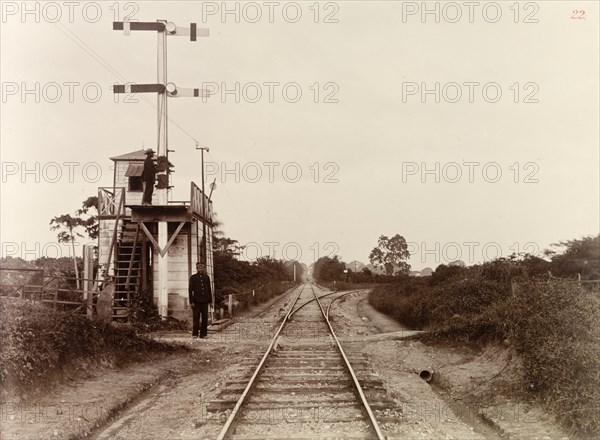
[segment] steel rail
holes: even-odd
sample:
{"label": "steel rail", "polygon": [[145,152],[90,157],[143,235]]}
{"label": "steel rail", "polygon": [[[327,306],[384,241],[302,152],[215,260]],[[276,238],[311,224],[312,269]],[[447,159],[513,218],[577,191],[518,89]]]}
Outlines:
{"label": "steel rail", "polygon": [[[302,304],[290,314],[290,318],[298,311],[305,306],[310,303],[315,301],[315,299],[314,298],[307,301]],[[333,291],[320,296],[319,297],[319,298],[323,298],[325,297],[334,294],[339,293],[341,292]],[[354,292],[356,291],[352,291],[350,292]]]}
{"label": "steel rail", "polygon": [[302,288],[298,294],[298,295],[292,304],[288,312],[284,318],[275,335],[272,339],[266,351],[244,390],[218,436],[216,440],[223,440],[232,434],[231,433],[235,426],[234,422],[246,398],[250,393],[255,385],[256,380],[277,340],[283,328],[287,322],[288,317],[303,291],[305,285],[301,285]]}
{"label": "steel rail", "polygon": [[[264,310],[259,313],[254,317],[259,318],[271,311],[275,306],[284,301],[287,295],[281,295],[280,297],[271,304]],[[290,290],[292,291],[299,287],[305,283],[301,283]]]}
{"label": "steel rail", "polygon": [[358,380],[344,351],[322,306],[312,286],[311,287],[313,294],[321,311],[332,336],[341,355],[344,361],[346,368],[351,376],[355,389],[359,396],[362,404],[367,413],[371,426],[377,436],[378,440],[385,440],[385,437],[366,398]]}
{"label": "steel rail", "polygon": [[[339,299],[347,295],[359,292],[361,292],[361,290],[356,290],[352,291],[346,292],[339,296],[333,299],[329,304],[327,308],[326,315],[326,319],[329,319],[329,315],[332,304]],[[369,291],[367,290],[363,291],[365,292],[365,293]]]}

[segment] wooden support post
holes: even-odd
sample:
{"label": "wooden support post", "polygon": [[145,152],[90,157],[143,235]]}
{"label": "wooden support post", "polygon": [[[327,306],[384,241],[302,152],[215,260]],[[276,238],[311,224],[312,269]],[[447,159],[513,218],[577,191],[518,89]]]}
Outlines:
{"label": "wooden support post", "polygon": [[232,311],[233,313],[233,296],[234,295],[230,294],[228,296],[228,314],[229,318],[232,318],[233,316]]}
{"label": "wooden support post", "polygon": [[116,216],[114,229],[113,230],[113,234],[108,254],[108,258],[106,266],[106,271],[103,283],[103,287],[106,287],[106,283],[107,279],[110,276],[109,273],[111,261],[113,251],[116,255],[116,250],[115,246],[117,238],[118,227],[121,216],[121,211],[125,209],[124,202],[124,192],[122,192]]}
{"label": "wooden support post", "polygon": [[92,293],[94,288],[93,284],[93,247],[88,245],[84,245],[83,252],[83,299],[86,306],[86,314],[88,318],[92,318],[93,297]]}
{"label": "wooden support post", "polygon": [[143,294],[147,294],[149,276],[148,275],[149,262],[148,259],[148,252],[147,239],[144,233],[142,237],[141,252],[141,290]]}
{"label": "wooden support post", "polygon": [[[157,249],[158,267],[158,311],[161,318],[166,319],[168,315],[168,252],[163,255]],[[163,221],[158,223],[158,246],[160,250],[166,248],[168,239],[168,223]]]}
{"label": "wooden support post", "polygon": [[[161,250],[166,249],[168,241],[168,222],[164,221],[158,221],[158,247],[157,251],[158,263],[158,312],[162,319],[166,319],[168,315],[168,252],[162,253]],[[168,157],[167,132],[168,128],[167,107],[167,96],[165,91],[161,93],[157,93],[157,102],[159,114],[158,123],[158,157]],[[167,62],[166,58],[167,36],[164,28],[157,32],[158,38],[157,79],[157,83],[167,85]],[[167,188],[159,188],[157,192],[158,200],[158,205],[167,205]],[[168,174],[168,169],[163,172]]]}
{"label": "wooden support post", "polygon": [[189,279],[192,275],[192,242],[192,233],[193,223],[189,223],[189,227],[187,237],[187,264],[188,274],[187,278]]}

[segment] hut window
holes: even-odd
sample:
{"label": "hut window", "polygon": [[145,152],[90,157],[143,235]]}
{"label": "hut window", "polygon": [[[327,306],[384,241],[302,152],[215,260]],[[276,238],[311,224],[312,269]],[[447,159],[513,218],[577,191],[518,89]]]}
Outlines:
{"label": "hut window", "polygon": [[129,191],[134,192],[139,192],[143,191],[143,186],[141,177],[135,176],[131,177],[129,177]]}
{"label": "hut window", "polygon": [[143,191],[142,179],[141,177],[143,169],[143,164],[137,163],[131,163],[126,171],[125,176],[128,177],[128,190],[134,192],[139,192]]}

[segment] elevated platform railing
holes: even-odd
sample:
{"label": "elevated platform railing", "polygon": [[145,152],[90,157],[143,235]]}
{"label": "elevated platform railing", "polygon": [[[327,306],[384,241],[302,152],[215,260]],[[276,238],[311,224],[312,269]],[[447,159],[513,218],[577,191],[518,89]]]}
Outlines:
{"label": "elevated platform railing", "polygon": [[203,218],[207,220],[212,224],[213,213],[212,202],[202,191],[194,182],[191,182],[190,199],[190,204],[189,209],[191,214],[200,218]]}
{"label": "elevated platform railing", "polygon": [[123,208],[124,210],[126,192],[124,187],[100,187],[98,190],[98,217],[114,217],[125,214],[122,212],[118,212]]}

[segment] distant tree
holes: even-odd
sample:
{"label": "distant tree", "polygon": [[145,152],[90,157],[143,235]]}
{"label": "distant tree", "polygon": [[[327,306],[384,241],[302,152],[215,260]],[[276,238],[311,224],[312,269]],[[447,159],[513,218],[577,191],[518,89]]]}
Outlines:
{"label": "distant tree", "polygon": [[237,240],[227,237],[221,229],[222,223],[214,219],[213,235],[214,281],[215,286],[216,304],[221,305],[225,295],[251,291],[272,282],[285,281],[291,279],[291,266],[286,262],[268,257],[262,257],[251,263],[239,259],[244,249]]}
{"label": "distant tree", "polygon": [[583,279],[600,279],[600,235],[594,237],[590,236],[577,240],[562,241],[551,245],[557,248],[563,247],[566,249],[559,254],[550,250],[549,254],[552,255],[551,262],[551,271],[555,276],[564,277],[573,277],[580,274]]}
{"label": "distant tree", "polygon": [[[21,269],[30,268],[35,269],[36,267],[35,263],[30,261],[25,260],[19,257],[6,256],[8,257],[0,257],[0,263],[3,269]],[[0,276],[3,276],[5,274],[0,270]]]}
{"label": "distant tree", "polygon": [[521,265],[525,268],[525,272],[529,277],[535,277],[546,276],[551,269],[551,263],[545,259],[529,254],[525,254],[520,262]]}
{"label": "distant tree", "polygon": [[420,276],[432,276],[433,272],[432,268],[428,267],[426,267],[420,272]]}
{"label": "distant tree", "polygon": [[383,267],[387,275],[393,275],[396,268],[399,274],[408,274],[410,271],[410,266],[406,261],[410,256],[405,238],[397,234],[391,238],[381,235],[378,240],[378,245],[371,252],[369,256],[369,260],[372,265],[376,267]]}
{"label": "distant tree", "polygon": [[214,280],[216,289],[223,289],[227,287],[234,288],[247,281],[252,278],[252,270],[251,265],[247,262],[237,260],[233,255],[222,252],[214,252]]}
{"label": "distant tree", "polygon": [[362,270],[352,274],[352,278],[353,282],[358,283],[368,283],[373,281],[373,272],[366,267],[362,267],[364,268]]}
{"label": "distant tree", "polygon": [[345,263],[336,255],[332,258],[327,256],[319,258],[314,264],[313,276],[316,280],[325,281],[330,281],[341,280],[343,277],[344,271],[346,267]]}
{"label": "distant tree", "polygon": [[283,260],[278,260],[273,258],[269,256],[265,256],[257,259],[255,263],[256,267],[259,268],[263,276],[268,279],[273,280],[284,281],[288,272]]}
{"label": "distant tree", "polygon": [[243,250],[244,250],[244,246],[239,245],[239,241],[223,236],[219,237],[213,237],[213,252],[220,252],[229,254],[236,257],[240,256]]}
{"label": "distant tree", "polygon": [[[74,278],[75,276],[73,265],[71,259],[67,257],[61,257],[57,258],[47,257],[44,256],[35,260],[34,262],[37,267],[43,268],[48,276],[53,277],[51,276]],[[72,286],[75,283],[71,283]]]}
{"label": "distant tree", "polygon": [[449,265],[441,264],[436,268],[432,275],[431,283],[434,285],[444,282],[451,278],[457,277],[463,275],[467,272],[465,268],[459,265],[453,265],[451,262]]}
{"label": "distant tree", "polygon": [[83,235],[78,232],[78,228],[86,226],[87,222],[79,217],[73,217],[69,214],[65,214],[54,218],[50,220],[51,230],[58,230],[57,238],[59,243],[71,243],[73,253],[72,255],[75,273],[77,289],[80,289],[79,275],[75,250],[75,241],[76,237],[83,237]]}
{"label": "distant tree", "polygon": [[473,272],[478,274],[487,279],[496,282],[509,285],[512,279],[517,277],[521,277],[525,275],[525,269],[516,259],[500,257],[493,260],[482,263],[481,265],[473,266]]}

